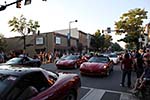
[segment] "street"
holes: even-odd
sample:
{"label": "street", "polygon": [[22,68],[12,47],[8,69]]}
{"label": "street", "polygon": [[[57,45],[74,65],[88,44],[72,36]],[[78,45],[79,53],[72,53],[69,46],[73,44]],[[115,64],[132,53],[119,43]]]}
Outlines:
{"label": "street", "polygon": [[[110,76],[106,77],[98,77],[84,76],[80,75],[79,68],[77,69],[57,69],[55,65],[56,64],[50,63],[52,64],[45,64],[40,67],[44,68],[48,70],[59,71],[67,72],[76,73],[80,76],[81,80],[81,86],[80,93],[78,99],[81,100],[113,100],[138,100],[132,94],[128,92],[129,88],[125,87],[121,87],[119,86],[121,78],[121,75],[120,64],[116,65],[114,65],[114,69],[113,72],[111,72]],[[133,85],[136,78],[135,75],[135,73],[132,73],[132,85]]]}

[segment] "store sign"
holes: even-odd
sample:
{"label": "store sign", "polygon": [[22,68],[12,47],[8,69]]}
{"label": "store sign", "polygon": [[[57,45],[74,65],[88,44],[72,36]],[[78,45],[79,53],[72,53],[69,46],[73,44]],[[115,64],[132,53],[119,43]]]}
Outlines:
{"label": "store sign", "polygon": [[44,44],[44,40],[43,37],[37,37],[36,40],[36,44],[39,45],[40,44]]}
{"label": "store sign", "polygon": [[56,37],[56,44],[61,44],[61,38],[60,37]]}

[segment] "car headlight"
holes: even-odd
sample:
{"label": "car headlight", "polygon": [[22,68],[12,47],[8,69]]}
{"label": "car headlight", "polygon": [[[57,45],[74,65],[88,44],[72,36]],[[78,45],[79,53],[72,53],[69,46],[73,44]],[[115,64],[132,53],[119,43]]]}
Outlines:
{"label": "car headlight", "polygon": [[102,67],[105,69],[108,67],[106,65]]}
{"label": "car headlight", "polygon": [[81,64],[80,67],[86,67],[86,65],[85,64]]}

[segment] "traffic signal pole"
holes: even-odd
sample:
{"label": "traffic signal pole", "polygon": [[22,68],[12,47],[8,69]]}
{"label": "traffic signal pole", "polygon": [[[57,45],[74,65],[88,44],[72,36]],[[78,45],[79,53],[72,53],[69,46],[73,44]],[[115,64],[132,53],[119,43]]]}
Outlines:
{"label": "traffic signal pole", "polygon": [[7,7],[17,3],[22,1],[24,0],[17,0],[17,1],[4,5],[0,5],[0,11],[2,11],[6,9]]}

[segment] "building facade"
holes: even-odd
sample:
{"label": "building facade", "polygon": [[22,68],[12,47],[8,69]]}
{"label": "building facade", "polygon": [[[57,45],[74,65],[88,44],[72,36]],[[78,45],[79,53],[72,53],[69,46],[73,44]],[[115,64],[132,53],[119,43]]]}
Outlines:
{"label": "building facade", "polygon": [[[41,52],[53,52],[58,51],[62,53],[67,52],[69,50],[73,51],[74,52],[78,52],[80,47],[80,52],[81,51],[84,52],[88,51],[87,50],[90,46],[89,38],[89,34],[85,33],[81,31],[77,30],[77,28],[73,28],[72,30],[71,28],[70,41],[70,46],[68,46],[68,29],[62,30],[58,30],[53,32],[49,32],[37,34],[26,36],[26,51],[29,55],[33,57],[36,54]],[[6,51],[7,52],[18,50],[23,50],[24,46],[24,40],[20,37],[22,36],[18,36],[18,37],[7,38],[6,40],[7,44]],[[81,48],[82,46],[82,50]],[[80,46],[79,45],[80,43]]]}

